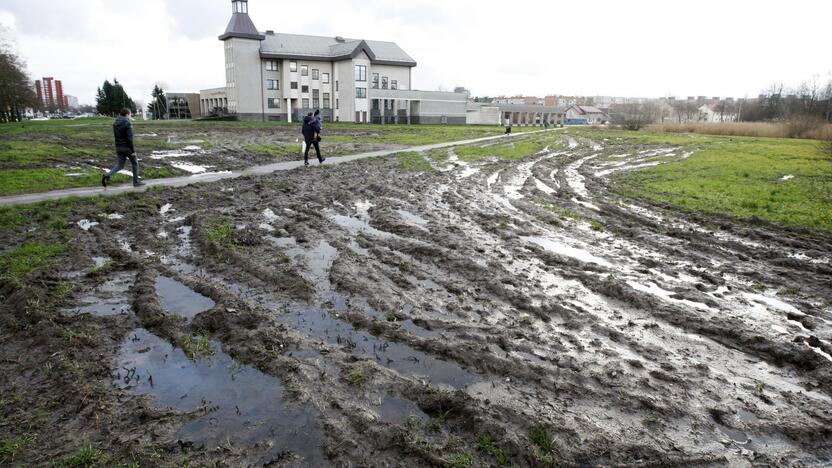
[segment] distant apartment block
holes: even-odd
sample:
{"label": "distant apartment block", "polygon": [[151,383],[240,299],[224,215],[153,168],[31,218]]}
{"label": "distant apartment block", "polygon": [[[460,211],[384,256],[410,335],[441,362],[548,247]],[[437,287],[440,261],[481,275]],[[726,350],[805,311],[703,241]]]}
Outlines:
{"label": "distant apartment block", "polygon": [[537,105],[544,106],[544,99],[539,97],[531,96],[517,96],[508,97],[504,96],[498,96],[493,99],[493,103],[500,104],[523,105]]}
{"label": "distant apartment block", "polygon": [[45,77],[40,80],[36,80],[35,85],[37,97],[39,102],[42,103],[43,107],[48,110],[53,109],[59,109],[64,107],[64,97],[62,83],[60,80],[55,80],[54,77]]}
{"label": "distant apartment block", "polygon": [[248,0],[232,0],[232,17],[225,32],[219,38],[224,44],[226,79],[225,87],[200,91],[199,110],[204,115],[220,112],[236,115],[239,119],[252,120],[296,121],[309,112],[319,109],[326,121],[393,123],[466,123],[467,94],[413,90],[412,71],[417,62],[394,42],[278,33],[271,31],[259,32],[248,14]]}

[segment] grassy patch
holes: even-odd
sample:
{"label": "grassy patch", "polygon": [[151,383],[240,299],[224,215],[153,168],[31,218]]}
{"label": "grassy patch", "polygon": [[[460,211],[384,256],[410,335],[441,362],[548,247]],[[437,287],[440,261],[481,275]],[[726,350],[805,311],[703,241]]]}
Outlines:
{"label": "grassy patch", "polygon": [[477,448],[478,451],[494,458],[499,466],[508,466],[510,462],[503,449],[495,444],[488,436],[483,436],[478,439]]}
{"label": "grassy patch", "polygon": [[20,282],[28,275],[47,266],[52,258],[62,253],[66,250],[66,245],[62,244],[48,244],[31,241],[20,247],[4,252],[0,256],[0,274],[8,277],[16,282]]}
{"label": "grassy patch", "polygon": [[427,162],[420,152],[403,152],[394,154],[392,157],[398,160],[406,170],[418,172],[431,172],[434,170],[428,161]]}
{"label": "grassy patch", "polygon": [[248,144],[243,147],[249,153],[271,157],[297,156],[301,153],[300,149],[300,145],[278,144]]}
{"label": "grassy patch", "polygon": [[198,335],[194,336],[188,335],[183,339],[182,344],[183,351],[192,359],[196,359],[200,357],[209,356],[213,354],[213,350],[211,346],[211,340],[209,335]]}
{"label": "grassy patch", "polygon": [[27,445],[31,444],[37,438],[33,435],[27,434],[19,437],[3,439],[0,443],[0,464],[12,463],[18,452]]}
{"label": "grassy patch", "polygon": [[58,468],[75,468],[90,467],[105,463],[106,457],[104,453],[94,447],[90,444],[86,444],[80,448],[75,454],[64,458],[53,465]]}
{"label": "grassy patch", "polygon": [[636,171],[617,174],[613,179],[622,194],[661,203],[669,203],[689,210],[725,214],[745,219],[756,217],[788,226],[799,226],[822,229],[832,229],[832,161],[825,160],[817,153],[815,141],[765,138],[703,137],[697,141],[702,144],[700,149],[688,158]]}
{"label": "grassy patch", "polygon": [[[88,169],[35,168],[37,169],[9,169],[0,171],[0,196],[6,196],[71,188],[96,186],[100,184],[103,171]],[[158,168],[140,168],[140,174],[143,179],[155,179],[182,175],[186,173],[173,167],[166,166]],[[122,174],[118,174],[111,179],[111,184],[129,183],[133,177]],[[67,174],[78,174],[80,175],[67,176]]]}

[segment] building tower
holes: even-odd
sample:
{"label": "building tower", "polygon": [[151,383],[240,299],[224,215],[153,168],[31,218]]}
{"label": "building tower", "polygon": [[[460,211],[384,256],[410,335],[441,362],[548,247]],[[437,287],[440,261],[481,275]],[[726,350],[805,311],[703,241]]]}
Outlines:
{"label": "building tower", "polygon": [[[235,114],[242,120],[262,119],[264,115],[264,105],[262,75],[262,65],[260,55],[260,44],[266,37],[260,34],[248,14],[248,0],[232,0],[232,16],[224,34],[218,37],[224,44],[226,75],[226,88],[229,112]],[[252,70],[261,70],[261,73],[251,73]]]}

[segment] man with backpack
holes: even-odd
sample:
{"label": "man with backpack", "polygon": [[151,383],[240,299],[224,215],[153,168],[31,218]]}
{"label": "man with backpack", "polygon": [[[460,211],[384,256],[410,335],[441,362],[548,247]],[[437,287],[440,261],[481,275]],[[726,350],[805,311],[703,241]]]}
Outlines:
{"label": "man with backpack", "polygon": [[139,187],[147,185],[139,180],[139,169],[133,142],[133,129],[131,119],[131,111],[124,107],[120,112],[119,116],[113,125],[113,129],[116,149],[118,159],[117,165],[102,177],[102,185],[106,188],[108,185],[111,177],[123,169],[128,158],[132,164],[133,187]]}
{"label": "man with backpack", "polygon": [[309,165],[308,158],[309,151],[311,146],[314,146],[319,163],[322,164],[326,159],[321,156],[319,145],[321,139],[320,134],[322,127],[321,122],[317,119],[313,117],[313,113],[309,112],[303,120],[303,124],[301,132],[303,134],[305,143],[304,159],[304,163],[307,167]]}

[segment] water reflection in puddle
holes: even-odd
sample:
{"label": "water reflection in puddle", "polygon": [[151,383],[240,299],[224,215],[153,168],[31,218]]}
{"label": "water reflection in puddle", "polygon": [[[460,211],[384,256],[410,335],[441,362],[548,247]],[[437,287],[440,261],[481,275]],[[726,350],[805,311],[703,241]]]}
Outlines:
{"label": "water reflection in puddle", "polygon": [[198,314],[214,307],[216,302],[192,290],[180,282],[168,277],[162,276],[158,276],[155,283],[155,288],[161,302],[163,309],[167,312],[171,313],[191,319]]}
{"label": "water reflection in puddle", "polygon": [[271,443],[262,445],[267,452],[260,454],[259,464],[271,461],[286,450],[301,455],[310,466],[320,466],[325,462],[320,449],[322,432],[314,412],[306,407],[285,405],[283,399],[283,386],[280,380],[251,367],[238,363],[222,351],[217,343],[212,343],[213,355],[191,360],[182,351],[144,329],[137,329],[124,340],[112,374],[116,387],[137,395],[152,395],[158,407],[169,407],[188,412],[196,412],[197,416],[182,426],[177,434],[180,439],[211,449],[217,446],[238,445],[249,446],[267,439]]}

